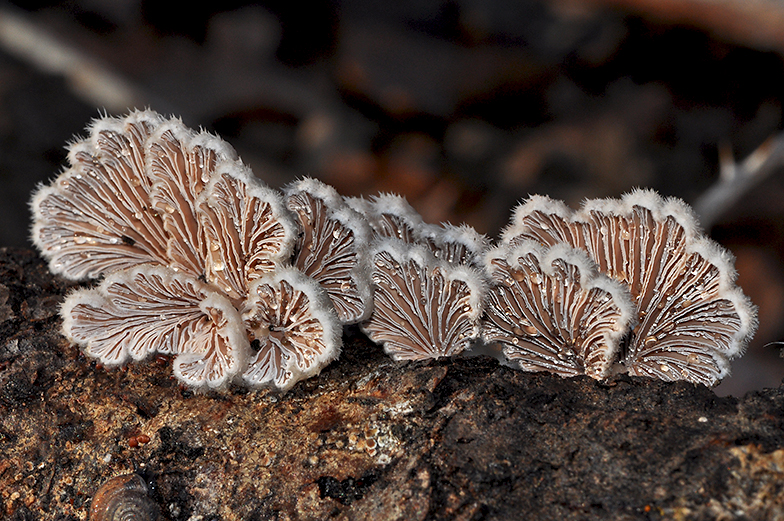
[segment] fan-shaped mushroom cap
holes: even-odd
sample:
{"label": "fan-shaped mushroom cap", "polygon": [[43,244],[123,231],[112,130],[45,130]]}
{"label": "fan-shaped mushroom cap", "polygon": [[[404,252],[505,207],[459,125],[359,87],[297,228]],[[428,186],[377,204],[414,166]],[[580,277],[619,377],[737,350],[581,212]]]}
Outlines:
{"label": "fan-shaped mushroom cap", "polygon": [[479,233],[472,227],[465,224],[457,226],[446,223],[439,226],[428,224],[422,227],[420,233],[423,239],[418,242],[427,244],[438,258],[452,264],[461,264],[475,266],[482,264],[482,257],[489,245],[488,238]]}
{"label": "fan-shaped mushroom cap", "polygon": [[93,277],[145,263],[157,263],[198,276],[204,273],[208,249],[200,219],[196,217],[195,203],[214,173],[216,163],[233,163],[242,168],[233,149],[221,139],[206,133],[196,133],[186,127],[177,119],[164,119],[154,111],[133,111],[124,118],[101,118],[88,127],[89,137],[71,144],[68,157],[71,166],[49,185],[39,188],[32,200],[33,221],[32,240],[50,262],[50,270],[72,279]]}
{"label": "fan-shaped mushroom cap", "polygon": [[361,327],[373,341],[384,345],[385,351],[396,360],[414,360],[456,355],[469,347],[472,341],[478,337],[485,283],[480,273],[468,266],[452,265],[438,259],[425,246],[406,243],[400,240],[388,239],[378,243],[373,251],[374,313]]}
{"label": "fan-shaped mushroom cap", "polygon": [[533,240],[550,246],[562,242],[586,251],[602,273],[627,284],[635,303],[639,320],[621,360],[631,374],[652,376],[666,380],[682,379],[712,385],[729,373],[727,359],[739,356],[756,328],[756,309],[736,286],[731,254],[699,233],[699,227],[689,207],[678,199],[664,199],[651,190],[637,190],[619,199],[588,200],[579,212],[572,212],[562,204],[540,196],[533,197],[515,210],[512,223],[503,234],[504,243],[513,245],[525,240]]}
{"label": "fan-shaped mushroom cap", "polygon": [[68,158],[71,165],[49,185],[39,187],[31,201],[33,217],[32,240],[49,262],[50,271],[71,279],[94,278],[106,273],[149,262],[167,263],[167,237],[160,214],[152,210],[151,194],[152,182],[145,169],[148,154],[146,143],[150,135],[163,120],[153,111],[135,111],[124,118],[105,118],[95,121],[89,129],[90,137],[71,143]]}
{"label": "fan-shaped mushroom cap", "polygon": [[235,161],[241,167],[234,150],[227,142],[205,132],[197,133],[186,127],[177,118],[164,121],[147,140],[148,159],[145,168],[152,181],[152,208],[161,215],[169,239],[167,243],[167,255],[171,268],[197,275],[203,274],[209,249],[202,223],[196,208],[197,201],[211,180],[218,162]]}
{"label": "fan-shaped mushroom cap", "polygon": [[342,328],[328,297],[316,281],[293,268],[279,268],[255,281],[250,288],[250,294],[243,317],[248,331],[253,339],[258,342],[258,350],[243,375],[244,382],[254,387],[268,385],[287,390],[300,380],[316,375],[325,366],[340,354]]}
{"label": "fan-shaped mushroom cap", "polygon": [[277,265],[286,264],[291,257],[297,234],[295,225],[284,205],[282,194],[265,186],[255,178],[250,170],[233,160],[217,164],[210,181],[202,192],[196,205],[196,209],[204,230],[207,247],[207,260],[205,264],[205,275],[207,280],[214,284],[237,303],[247,298],[249,285],[252,281],[275,269]]}
{"label": "fan-shaped mushroom cap", "polygon": [[420,242],[422,238],[420,231],[425,225],[421,217],[407,201],[404,197],[394,194],[382,193],[368,200],[361,198],[345,198],[346,202],[355,210],[366,217],[371,228],[379,237],[394,238],[410,243]]}
{"label": "fan-shaped mushroom cap", "polygon": [[112,273],[97,288],[79,290],[69,295],[62,307],[64,333],[71,341],[84,346],[85,353],[108,366],[120,365],[130,359],[141,360],[155,352],[178,355],[174,363],[175,375],[186,384],[195,387],[221,388],[244,366],[249,343],[239,313],[226,298],[215,292],[207,285],[185,273],[177,273],[165,267],[150,265],[144,265]]}
{"label": "fan-shaped mushroom cap", "polygon": [[347,205],[333,188],[315,179],[305,178],[291,185],[285,190],[287,207],[296,215],[301,232],[298,242],[294,265],[307,275],[315,279],[325,289],[342,323],[355,323],[366,319],[372,309],[372,290],[370,286],[370,278],[366,265],[367,250],[371,239],[371,229],[361,215]]}
{"label": "fan-shaped mushroom cap", "polygon": [[609,375],[624,336],[635,320],[635,310],[628,291],[623,285],[596,271],[596,266],[584,252],[563,244],[547,248],[532,241],[521,241],[517,246],[503,245],[489,251],[486,256],[486,265],[491,281],[482,335],[486,342],[500,341],[506,358],[528,371],[548,371],[567,377],[586,374],[594,378],[603,378]]}

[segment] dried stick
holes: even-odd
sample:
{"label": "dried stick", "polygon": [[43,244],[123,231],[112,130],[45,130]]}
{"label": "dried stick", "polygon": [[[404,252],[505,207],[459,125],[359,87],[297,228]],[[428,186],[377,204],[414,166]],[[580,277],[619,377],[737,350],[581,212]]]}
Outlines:
{"label": "dried stick", "polygon": [[695,201],[693,207],[698,216],[703,227],[707,230],[718,221],[725,212],[729,209],[745,194],[784,164],[784,132],[769,138],[764,142],[744,160],[739,163],[735,162],[729,145],[719,146],[719,179]]}

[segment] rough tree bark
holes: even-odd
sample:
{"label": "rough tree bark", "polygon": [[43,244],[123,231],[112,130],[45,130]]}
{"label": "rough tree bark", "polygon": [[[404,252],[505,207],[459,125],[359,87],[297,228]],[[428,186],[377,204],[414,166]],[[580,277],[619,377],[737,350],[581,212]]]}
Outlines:
{"label": "rough tree bark", "polygon": [[625,377],[602,383],[586,378],[567,379],[512,370],[487,357],[396,364],[355,330],[347,330],[343,355],[316,378],[301,383],[285,395],[234,388],[224,393],[196,394],[177,385],[164,358],[111,371],[97,366],[59,336],[58,303],[72,285],[52,277],[35,253],[25,250],[0,250],[0,518],[16,520],[85,520],[92,494],[112,475],[136,471],[153,485],[151,494],[168,520],[348,520],[630,519],[781,519],[784,515],[784,387],[751,393],[742,398],[719,398],[706,387]]}

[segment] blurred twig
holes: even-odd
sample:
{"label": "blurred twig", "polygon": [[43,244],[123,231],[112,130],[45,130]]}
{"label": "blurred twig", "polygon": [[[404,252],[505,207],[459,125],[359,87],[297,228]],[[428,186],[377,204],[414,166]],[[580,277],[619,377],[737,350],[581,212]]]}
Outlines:
{"label": "blurred twig", "polygon": [[6,52],[46,73],[61,75],[69,82],[74,93],[90,104],[102,107],[109,112],[123,112],[133,107],[145,105],[145,97],[140,94],[138,89],[120,76],[109,70],[106,66],[53,36],[43,27],[4,7],[0,12],[0,48]]}
{"label": "blurred twig", "polygon": [[738,200],[760,182],[784,165],[784,132],[769,138],[745,159],[739,163],[735,162],[729,145],[722,145],[719,149],[720,172],[718,181],[702,194],[694,203],[694,208],[700,219],[701,225],[707,229],[717,222],[724,212],[728,211]]}

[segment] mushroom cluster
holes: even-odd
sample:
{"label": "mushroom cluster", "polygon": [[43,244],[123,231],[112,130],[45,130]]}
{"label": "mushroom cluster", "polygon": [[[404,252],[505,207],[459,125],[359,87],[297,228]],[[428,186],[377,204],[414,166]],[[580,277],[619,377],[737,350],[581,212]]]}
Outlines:
{"label": "mushroom cluster", "polygon": [[87,137],[70,145],[68,169],[33,195],[33,239],[54,272],[72,280],[103,278],[97,286],[70,293],[61,309],[64,335],[108,367],[160,353],[174,356],[174,375],[190,387],[219,389],[233,382],[284,389],[317,373],[340,353],[342,325],[357,324],[396,361],[457,356],[479,341],[498,343],[511,364],[528,371],[549,371],[564,376],[586,375],[599,379],[620,373],[714,385],[729,372],[728,360],[740,354],[756,328],[755,309],[736,285],[731,255],[702,234],[687,204],[640,189],[618,199],[587,200],[578,212],[544,196],[533,196],[516,208],[510,224],[495,247],[469,226],[428,225],[402,197],[385,193],[368,199],[341,197],[333,188],[306,177],[279,192],[262,184],[223,140],[147,110],[94,121]]}
{"label": "mushroom cluster", "polygon": [[104,277],[99,286],[73,292],[61,308],[65,335],[106,366],[115,366],[156,353],[174,355],[174,373],[185,385],[220,389],[236,379],[253,386],[270,385],[286,390],[300,379],[314,375],[340,353],[342,324],[361,321],[371,312],[370,282],[362,263],[370,232],[364,220],[331,188],[316,180],[304,179],[287,188],[284,194],[263,185],[239,159],[229,145],[213,135],[188,129],[178,119],[168,119],[148,110],[133,112],[121,119],[104,117],[91,124],[88,137],[69,146],[69,167],[50,184],[38,189],[31,203],[34,215],[33,240],[48,260],[51,271],[73,280]]}
{"label": "mushroom cluster", "polygon": [[[511,223],[503,233],[501,248],[519,256],[517,248],[530,248],[531,241],[544,247],[577,250],[591,259],[579,269],[584,272],[598,271],[614,281],[616,289],[594,299],[596,309],[609,295],[623,311],[622,317],[631,311],[632,321],[621,320],[603,326],[607,345],[602,357],[593,360],[580,356],[588,375],[601,378],[611,373],[627,372],[632,375],[652,377],[667,381],[684,380],[713,385],[729,374],[729,359],[739,356],[756,328],[756,310],[735,283],[735,273],[731,254],[703,235],[690,208],[679,199],[665,199],[651,190],[636,190],[619,199],[595,199],[585,201],[580,211],[574,212],[561,202],[542,196],[533,196],[515,209]],[[500,340],[521,366],[551,363],[549,353],[542,359],[541,348],[529,347],[564,331],[552,320],[524,339],[511,334],[503,320],[489,313],[486,337]],[[524,285],[508,283],[495,256],[491,254],[488,261],[495,285],[520,298],[521,292],[537,293]],[[588,335],[583,324],[568,332],[572,335]],[[552,289],[540,289],[544,299],[550,297]],[[574,306],[573,302],[562,299],[560,305]],[[571,352],[571,342],[562,344]]]}

